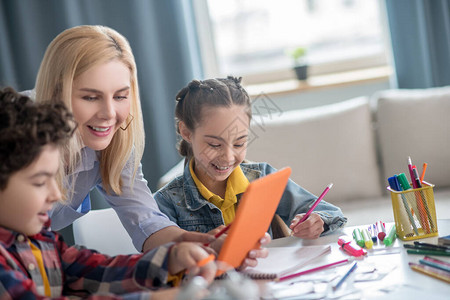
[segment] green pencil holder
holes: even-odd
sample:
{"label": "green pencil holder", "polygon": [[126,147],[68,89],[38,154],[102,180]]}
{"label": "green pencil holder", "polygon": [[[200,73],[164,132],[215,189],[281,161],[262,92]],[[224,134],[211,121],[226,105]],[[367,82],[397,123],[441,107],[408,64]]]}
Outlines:
{"label": "green pencil holder", "polygon": [[390,191],[397,236],[402,240],[413,240],[436,236],[438,235],[436,212],[433,189],[434,185],[423,181],[423,188],[411,189],[404,191],[394,191],[390,186],[386,188]]}

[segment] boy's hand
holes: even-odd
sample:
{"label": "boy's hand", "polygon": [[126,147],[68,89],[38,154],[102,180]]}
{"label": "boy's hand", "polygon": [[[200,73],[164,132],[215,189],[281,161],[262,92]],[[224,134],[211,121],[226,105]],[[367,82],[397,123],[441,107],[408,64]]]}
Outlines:
{"label": "boy's hand", "polygon": [[292,235],[300,238],[307,239],[317,239],[324,230],[324,223],[320,216],[315,213],[311,213],[307,219],[303,223],[298,224],[299,220],[303,217],[304,214],[300,214],[296,215],[294,219],[291,222],[290,228],[292,231]]}
{"label": "boy's hand", "polygon": [[180,290],[179,288],[168,288],[170,289],[160,290],[152,292],[151,299],[154,300],[169,300],[176,299],[176,297],[178,294]]}
{"label": "boy's hand", "polygon": [[[259,247],[261,248],[250,250],[247,256],[244,260],[242,264],[238,269],[241,270],[245,269],[247,267],[255,267],[257,264],[257,258],[266,258],[268,255],[268,250],[267,248],[263,248]],[[266,232],[264,238],[263,236],[260,240],[261,247],[262,246],[266,245],[271,242],[271,238],[269,234]]]}
{"label": "boy's hand", "polygon": [[181,242],[172,246],[170,252],[168,265],[169,273],[173,275],[178,273],[186,269],[190,274],[194,275],[198,275],[204,277],[208,283],[212,282],[215,276],[217,268],[215,263],[213,259],[205,264],[198,265],[200,261],[207,259],[211,255],[199,244],[188,242]]}

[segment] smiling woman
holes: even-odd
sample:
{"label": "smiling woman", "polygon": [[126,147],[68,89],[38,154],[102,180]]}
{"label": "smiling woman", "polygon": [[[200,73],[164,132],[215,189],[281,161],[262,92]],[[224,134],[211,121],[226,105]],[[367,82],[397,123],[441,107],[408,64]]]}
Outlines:
{"label": "smiling woman", "polygon": [[130,111],[130,102],[129,98],[130,84],[130,71],[123,63],[118,60],[112,60],[112,61],[90,68],[75,79],[73,83],[72,94],[72,109],[75,117],[79,124],[79,131],[84,145],[94,150],[104,150],[110,143],[115,133],[126,120]]}
{"label": "smiling woman", "polygon": [[75,220],[90,211],[90,191],[96,187],[118,215],[138,251],[146,250],[174,240],[193,240],[206,243],[212,239],[209,235],[185,232],[167,218],[158,208],[143,176],[140,162],[144,148],[144,130],[139,93],[135,60],[128,41],[113,29],[102,26],[79,26],[66,30],[57,36],[48,46],[39,70],[35,88],[37,101],[48,101],[53,102],[61,100],[71,109],[79,126],[76,134],[65,147],[62,156],[64,160],[59,176],[59,184],[67,199],[66,203],[56,204],[51,213],[52,229],[59,230],[69,225]]}

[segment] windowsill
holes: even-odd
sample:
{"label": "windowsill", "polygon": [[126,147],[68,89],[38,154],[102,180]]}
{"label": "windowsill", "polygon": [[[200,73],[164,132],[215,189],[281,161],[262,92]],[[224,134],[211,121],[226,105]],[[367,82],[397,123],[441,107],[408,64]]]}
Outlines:
{"label": "windowsill", "polygon": [[384,67],[379,67],[367,69],[322,75],[311,76],[305,81],[300,81],[296,79],[260,84],[249,85],[245,87],[251,98],[255,97],[263,93],[267,95],[280,95],[308,91],[325,88],[345,86],[347,85],[358,84],[383,80],[388,80],[390,75],[392,74],[392,68],[389,66],[382,66]]}

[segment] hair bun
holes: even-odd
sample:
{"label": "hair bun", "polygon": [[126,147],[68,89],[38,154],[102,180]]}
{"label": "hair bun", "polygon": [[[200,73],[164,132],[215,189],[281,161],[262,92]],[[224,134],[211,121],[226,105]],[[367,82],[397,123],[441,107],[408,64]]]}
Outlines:
{"label": "hair bun", "polygon": [[227,79],[234,81],[236,84],[241,84],[242,78],[243,77],[237,77],[229,75],[228,77],[227,75]]}
{"label": "hair bun", "polygon": [[188,85],[188,88],[191,89],[196,89],[201,87],[203,83],[202,81],[196,79],[192,80]]}
{"label": "hair bun", "polygon": [[177,93],[177,94],[175,98],[177,102],[178,101],[179,102],[183,100],[189,89],[186,87],[182,89]]}
{"label": "hair bun", "polygon": [[191,90],[202,89],[213,91],[214,89],[215,88],[211,87],[211,83],[207,81],[203,81],[195,79],[188,84],[188,88]]}
{"label": "hair bun", "polygon": [[238,77],[232,76],[228,75],[230,76],[227,76],[227,79],[233,82],[234,82],[234,83],[238,89],[242,90],[243,89],[241,85],[242,77]]}

